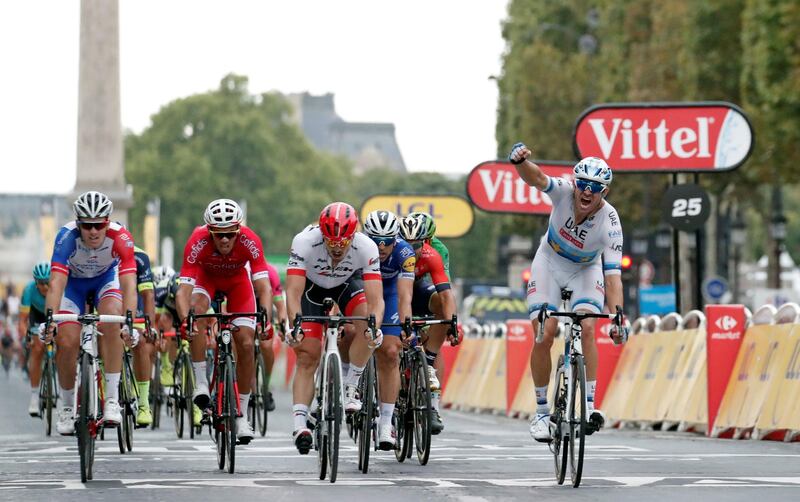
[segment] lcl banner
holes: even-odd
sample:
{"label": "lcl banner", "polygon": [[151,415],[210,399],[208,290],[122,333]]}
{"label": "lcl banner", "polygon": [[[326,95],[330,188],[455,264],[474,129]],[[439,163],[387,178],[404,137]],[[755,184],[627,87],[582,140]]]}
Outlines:
{"label": "lcl banner", "polygon": [[[485,211],[503,213],[540,214],[549,214],[552,208],[552,203],[549,197],[534,187],[528,185],[518,174],[513,164],[501,161],[490,161],[479,164],[471,171],[467,179],[467,194],[473,205]],[[540,166],[545,174],[554,177],[572,177],[574,163],[568,162],[531,160]]]}
{"label": "lcl banner", "polygon": [[726,390],[744,336],[746,319],[744,305],[707,305],[706,309],[707,325],[707,349],[708,429],[709,435],[712,429],[722,400]]}
{"label": "lcl banner", "polygon": [[464,236],[471,229],[474,219],[472,206],[462,197],[446,195],[414,195],[406,194],[394,195],[372,195],[361,206],[361,221],[363,222],[371,211],[380,210],[386,210],[394,212],[397,216],[403,216],[411,212],[419,211],[429,213],[436,221],[438,237],[453,238]]}
{"label": "lcl banner", "polygon": [[573,138],[574,151],[578,157],[595,156],[605,159],[614,171],[687,172],[715,172],[731,170],[742,164],[749,155],[753,146],[753,130],[743,110],[732,104],[724,102],[700,102],[696,103],[617,103],[596,105],[583,112],[576,122]]}

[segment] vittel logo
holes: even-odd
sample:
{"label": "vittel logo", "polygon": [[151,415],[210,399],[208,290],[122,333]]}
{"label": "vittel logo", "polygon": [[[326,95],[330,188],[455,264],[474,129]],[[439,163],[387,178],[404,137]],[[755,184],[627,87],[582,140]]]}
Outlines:
{"label": "vittel logo", "polygon": [[605,158],[609,158],[616,143],[620,140],[622,148],[620,159],[650,159],[654,157],[666,159],[674,155],[679,158],[711,158],[709,147],[709,124],[714,122],[714,117],[697,117],[695,127],[676,127],[672,131],[664,118],[653,127],[647,118],[637,125],[630,119],[615,118],[611,120],[601,119],[589,119],[588,121]]}
{"label": "vittel logo", "polygon": [[518,176],[514,176],[511,171],[499,172],[494,172],[487,170],[479,170],[478,175],[486,195],[487,200],[492,203],[497,202],[509,204],[511,203],[526,204],[538,204],[543,203],[548,205],[552,205],[550,198],[535,188],[530,186]]}
{"label": "vittel logo", "polygon": [[[467,178],[467,194],[474,206],[486,211],[531,214],[549,214],[552,209],[552,202],[549,196],[536,188],[528,185],[518,174],[514,166],[509,162],[485,162],[475,167]],[[571,175],[573,166],[569,162],[560,163],[535,161],[542,169],[544,173],[553,178],[554,182],[566,181],[562,178]]]}

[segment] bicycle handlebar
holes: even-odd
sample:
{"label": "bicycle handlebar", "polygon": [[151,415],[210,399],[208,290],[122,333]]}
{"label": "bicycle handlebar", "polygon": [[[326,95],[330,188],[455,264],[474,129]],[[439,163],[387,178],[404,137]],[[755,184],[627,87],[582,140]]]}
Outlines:
{"label": "bicycle handlebar", "polygon": [[621,328],[623,323],[623,314],[621,306],[616,306],[616,313],[602,313],[580,312],[560,312],[556,311],[550,312],[547,311],[548,304],[544,303],[542,306],[537,317],[539,324],[535,340],[536,343],[542,343],[544,336],[544,322],[547,318],[554,317],[564,317],[569,318],[578,323],[585,319],[594,318],[603,318],[612,319],[612,323]]}
{"label": "bicycle handlebar", "polygon": [[215,313],[195,314],[193,309],[190,309],[189,313],[186,318],[186,329],[188,336],[192,336],[193,329],[195,320],[200,319],[212,318],[216,319],[220,322],[226,323],[231,321],[233,319],[244,317],[256,317],[257,323],[262,323],[262,316],[267,315],[263,312],[247,312]]}

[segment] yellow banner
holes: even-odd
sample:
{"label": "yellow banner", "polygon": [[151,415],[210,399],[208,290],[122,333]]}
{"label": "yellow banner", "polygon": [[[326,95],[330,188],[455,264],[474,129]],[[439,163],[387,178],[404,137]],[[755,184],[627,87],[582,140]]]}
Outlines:
{"label": "yellow banner", "polygon": [[151,266],[154,266],[158,264],[159,252],[159,217],[156,215],[146,215],[144,218],[144,230],[143,235],[144,241],[142,247],[147,254],[151,261]]}
{"label": "yellow banner", "polygon": [[375,195],[366,200],[361,206],[361,220],[363,221],[370,212],[377,210],[388,210],[401,217],[411,212],[425,212],[431,214],[435,220],[437,229],[436,236],[444,238],[452,238],[464,236],[472,227],[474,220],[472,206],[463,198],[456,196],[434,195]]}

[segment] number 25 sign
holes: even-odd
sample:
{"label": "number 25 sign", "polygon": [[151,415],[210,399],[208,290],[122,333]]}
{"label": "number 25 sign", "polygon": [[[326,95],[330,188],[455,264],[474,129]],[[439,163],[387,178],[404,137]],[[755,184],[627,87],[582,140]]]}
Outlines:
{"label": "number 25 sign", "polygon": [[701,227],[710,215],[710,199],[702,188],[694,184],[673,185],[666,191],[662,203],[662,210],[665,221],[677,229],[685,231],[691,231]]}

